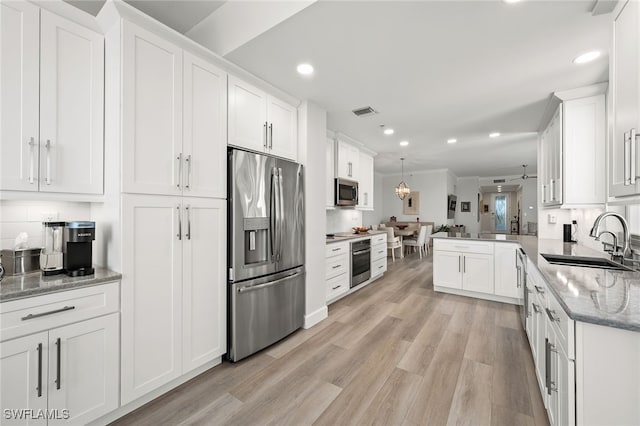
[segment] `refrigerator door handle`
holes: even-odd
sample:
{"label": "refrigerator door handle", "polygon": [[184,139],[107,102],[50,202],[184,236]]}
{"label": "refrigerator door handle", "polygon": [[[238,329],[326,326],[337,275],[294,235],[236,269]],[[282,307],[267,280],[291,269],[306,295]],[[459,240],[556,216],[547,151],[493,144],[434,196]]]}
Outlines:
{"label": "refrigerator door handle", "polygon": [[279,240],[278,247],[278,260],[280,260],[282,256],[283,249],[284,229],[284,214],[283,179],[283,175],[282,168],[279,168],[278,171],[279,179],[278,177],[279,187],[279,192],[278,196],[279,202],[279,209],[278,220],[279,218],[278,233]]}
{"label": "refrigerator door handle", "polygon": [[245,293],[251,291],[259,290],[277,285],[284,281],[288,280],[300,273],[295,273],[290,275],[289,275],[277,280],[261,284],[251,286],[247,286],[239,287],[237,290],[238,293]]}
{"label": "refrigerator door handle", "polygon": [[271,255],[274,260],[276,256],[275,236],[276,230],[277,210],[277,199],[276,192],[277,182],[276,169],[273,167],[271,175],[270,208],[269,206],[270,214],[270,218],[269,231],[270,241]]}

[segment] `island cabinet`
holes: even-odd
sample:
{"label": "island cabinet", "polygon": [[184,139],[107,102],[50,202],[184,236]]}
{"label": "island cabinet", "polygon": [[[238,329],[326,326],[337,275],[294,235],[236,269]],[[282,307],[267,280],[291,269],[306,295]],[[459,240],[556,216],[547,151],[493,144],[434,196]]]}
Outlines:
{"label": "island cabinet", "polygon": [[23,419],[9,419],[4,411],[2,424],[55,424],[59,423],[79,425],[86,424],[117,408],[119,391],[119,283],[114,282],[100,285],[0,303],[0,406],[5,410],[33,410],[34,416],[41,410],[54,414],[56,418],[47,420],[44,416],[35,422],[27,422]]}
{"label": "island cabinet", "polygon": [[451,289],[455,289],[482,294],[494,294],[494,281],[493,242],[488,242],[435,239],[434,244],[434,288],[442,287]]}
{"label": "island cabinet", "polygon": [[610,67],[610,76],[612,100],[610,114],[613,124],[613,128],[609,140],[609,195],[614,197],[640,195],[640,11],[640,4],[636,1],[630,0],[625,2],[613,22],[613,31]]}

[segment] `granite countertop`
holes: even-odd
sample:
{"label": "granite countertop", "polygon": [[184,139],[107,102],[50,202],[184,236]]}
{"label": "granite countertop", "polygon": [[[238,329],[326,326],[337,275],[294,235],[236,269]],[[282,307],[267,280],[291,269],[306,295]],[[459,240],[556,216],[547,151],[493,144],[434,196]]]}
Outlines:
{"label": "granite countertop", "polygon": [[326,237],[326,243],[328,244],[332,243],[345,241],[349,240],[353,240],[369,238],[372,236],[386,233],[386,231],[376,230],[370,230],[366,233],[362,233],[358,234],[351,232],[340,233],[336,233],[334,237]]}
{"label": "granite countertop", "polygon": [[64,274],[48,277],[44,277],[40,271],[26,274],[25,275],[4,277],[0,282],[0,302],[4,302],[29,297],[37,296],[50,293],[69,290],[86,286],[91,286],[121,279],[121,274],[104,268],[100,268],[96,267],[94,275],[77,277],[70,277]]}
{"label": "granite countertop", "polygon": [[444,238],[519,243],[529,258],[541,273],[547,283],[550,290],[572,320],[640,332],[640,272],[632,271],[618,271],[596,268],[568,266],[551,264],[539,254],[554,254],[608,258],[607,254],[578,244],[564,243],[560,240],[541,239],[531,236],[483,234],[461,234],[437,233],[431,238]]}

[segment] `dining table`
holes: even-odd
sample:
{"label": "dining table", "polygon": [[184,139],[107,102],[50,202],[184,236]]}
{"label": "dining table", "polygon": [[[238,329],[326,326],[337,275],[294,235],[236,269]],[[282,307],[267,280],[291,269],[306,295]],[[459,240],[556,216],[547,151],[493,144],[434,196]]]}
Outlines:
{"label": "dining table", "polygon": [[403,258],[404,256],[404,246],[402,246],[403,239],[403,237],[407,236],[411,236],[415,235],[416,230],[415,229],[407,228],[400,229],[396,227],[394,227],[394,235],[399,237],[402,248],[400,257]]}

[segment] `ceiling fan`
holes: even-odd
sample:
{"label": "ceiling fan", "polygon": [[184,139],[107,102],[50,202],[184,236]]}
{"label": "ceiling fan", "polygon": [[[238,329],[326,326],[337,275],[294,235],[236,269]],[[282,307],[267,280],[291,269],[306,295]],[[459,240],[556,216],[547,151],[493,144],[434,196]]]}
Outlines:
{"label": "ceiling fan", "polygon": [[527,175],[526,170],[527,165],[522,164],[523,170],[523,174],[521,177],[513,179],[511,179],[511,181],[520,180],[520,179],[525,180],[531,178],[537,178],[537,176],[531,175]]}

